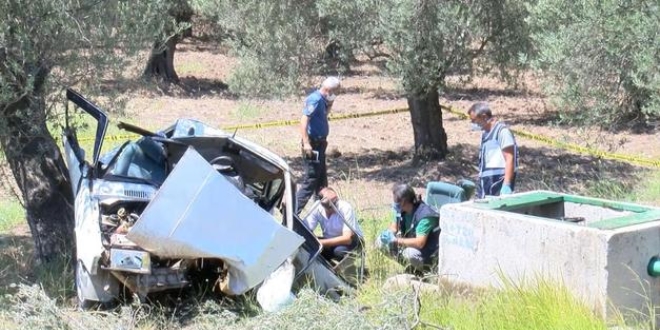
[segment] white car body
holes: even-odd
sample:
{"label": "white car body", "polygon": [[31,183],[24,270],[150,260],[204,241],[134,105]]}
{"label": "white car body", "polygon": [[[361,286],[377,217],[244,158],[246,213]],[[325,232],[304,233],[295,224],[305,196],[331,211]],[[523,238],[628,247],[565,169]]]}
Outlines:
{"label": "white car body", "polygon": [[[202,273],[217,283],[225,294],[241,294],[257,286],[285,260],[294,257],[298,272],[296,279],[303,275],[311,275],[321,291],[337,290],[346,291],[351,289],[319,256],[320,244],[293,214],[295,189],[288,164],[282,158],[259,145],[190,119],[180,119],[173,125],[156,134],[125,123],[120,123],[119,127],[144,136],[135,141],[129,141],[102,156],[100,152],[109,120],[103,111],[74,91],[68,89],[66,98],[97,120],[96,137],[91,159],[85,159],[85,153],[79,145],[75,130],[67,125],[63,135],[64,152],[75,197],[76,283],[79,303],[83,308],[116,300],[122,287],[142,297],[154,292],[186,288]],[[283,208],[283,218],[280,222],[273,216],[275,208]]]}

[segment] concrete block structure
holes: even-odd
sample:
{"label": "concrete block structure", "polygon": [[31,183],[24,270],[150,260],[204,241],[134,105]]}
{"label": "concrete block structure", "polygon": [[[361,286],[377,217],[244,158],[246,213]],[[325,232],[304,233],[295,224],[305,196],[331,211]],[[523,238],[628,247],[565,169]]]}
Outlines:
{"label": "concrete block structure", "polygon": [[535,191],[508,196],[444,205],[440,211],[440,226],[439,274],[442,278],[454,283],[478,287],[502,287],[504,278],[518,284],[532,284],[540,278],[564,285],[599,315],[606,317],[616,309],[624,314],[632,310],[646,312],[650,303],[660,305],[660,262],[655,261],[660,253],[660,209],[646,206],[544,191]]}

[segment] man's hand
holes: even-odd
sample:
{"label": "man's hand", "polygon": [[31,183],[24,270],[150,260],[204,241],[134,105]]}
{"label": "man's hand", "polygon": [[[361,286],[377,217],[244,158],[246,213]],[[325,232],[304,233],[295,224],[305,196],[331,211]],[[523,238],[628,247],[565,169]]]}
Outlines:
{"label": "man's hand", "polygon": [[306,158],[311,159],[313,156],[312,147],[310,143],[308,142],[304,142],[303,145],[303,152],[306,157]]}
{"label": "man's hand", "polygon": [[389,230],[386,230],[382,232],[380,236],[380,240],[384,245],[388,245],[392,243],[395,239],[395,237],[393,233]]}
{"label": "man's hand", "polygon": [[500,195],[508,195],[512,194],[512,190],[509,184],[503,184],[501,189],[500,191]]}

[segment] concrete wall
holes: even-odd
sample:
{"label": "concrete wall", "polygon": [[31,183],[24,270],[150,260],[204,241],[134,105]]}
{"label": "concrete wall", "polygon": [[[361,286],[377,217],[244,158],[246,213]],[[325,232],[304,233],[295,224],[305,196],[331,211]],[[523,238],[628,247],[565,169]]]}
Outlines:
{"label": "concrete wall", "polygon": [[645,310],[648,299],[654,302],[660,302],[659,280],[648,276],[645,271],[650,258],[660,253],[660,222],[653,222],[613,231],[605,231],[567,222],[509,212],[478,208],[471,202],[457,204],[444,205],[439,213],[441,226],[439,260],[439,274],[450,281],[480,287],[502,287],[504,277],[518,284],[525,283],[531,284],[541,278],[562,283],[598,313],[606,317],[609,302],[620,309]]}

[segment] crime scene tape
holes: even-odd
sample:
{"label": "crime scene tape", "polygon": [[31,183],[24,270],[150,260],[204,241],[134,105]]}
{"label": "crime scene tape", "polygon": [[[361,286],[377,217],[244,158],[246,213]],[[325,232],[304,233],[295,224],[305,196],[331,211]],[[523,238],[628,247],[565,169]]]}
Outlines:
{"label": "crime scene tape", "polygon": [[[394,114],[404,112],[409,112],[409,108],[399,108],[397,109],[383,110],[364,113],[343,114],[335,115],[330,115],[328,118],[330,121],[357,118],[376,116],[390,114]],[[274,121],[264,123],[236,125],[224,127],[221,129],[229,131],[237,129],[255,129],[268,127],[285,126],[295,125],[300,123],[299,119],[292,120]]]}
{"label": "crime scene tape", "polygon": [[[587,147],[572,143],[562,142],[552,138],[522,130],[512,128],[511,130],[515,135],[547,144],[559,148],[606,159],[622,161],[639,165],[660,168],[660,160],[651,159],[635,156],[608,152],[593,148]],[[464,112],[459,111],[447,106],[441,105],[441,109],[465,119],[469,116]]]}
{"label": "crime scene tape", "polygon": [[[587,147],[572,143],[562,142],[552,138],[522,130],[516,129],[511,129],[512,132],[518,136],[550,145],[559,148],[606,159],[617,160],[639,165],[660,168],[660,160],[652,159],[629,155],[607,152],[593,148]],[[397,109],[382,110],[362,113],[342,114],[338,114],[329,116],[329,121],[338,120],[351,119],[409,112],[409,108],[395,108]],[[261,123],[243,124],[221,127],[221,129],[228,131],[239,129],[255,129],[284,126],[297,125],[300,121],[296,119],[294,120],[287,120],[273,121]],[[463,119],[467,119],[468,115],[464,112],[452,108],[441,104],[442,109]],[[105,140],[120,140],[132,138],[139,136],[135,134],[126,134],[124,135],[105,136]],[[88,138],[80,138],[79,141],[92,141],[95,139],[90,137]]]}
{"label": "crime scene tape", "polygon": [[[296,119],[292,120],[287,120],[273,121],[261,123],[241,124],[221,127],[222,130],[231,131],[238,129],[256,129],[274,127],[295,125],[300,123],[300,119]],[[398,108],[394,109],[382,110],[364,113],[340,114],[334,115],[330,115],[328,119],[331,121],[336,120],[369,117],[389,114],[393,114],[405,112],[409,112],[409,108]],[[140,136],[136,134],[128,134],[124,135],[106,136],[105,140],[120,140]],[[79,141],[92,141],[95,139],[91,137],[87,137],[83,138],[80,138]]]}

